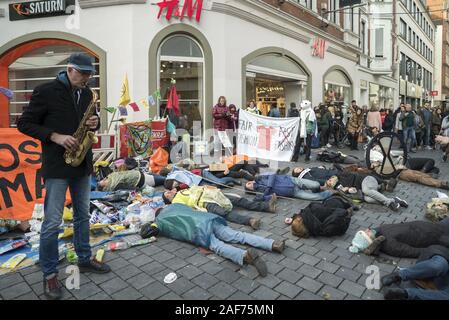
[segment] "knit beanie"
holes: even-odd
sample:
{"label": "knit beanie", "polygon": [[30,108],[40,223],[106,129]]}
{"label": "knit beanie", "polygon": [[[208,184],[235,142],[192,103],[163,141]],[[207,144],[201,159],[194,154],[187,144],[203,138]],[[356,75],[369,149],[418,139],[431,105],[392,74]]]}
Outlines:
{"label": "knit beanie", "polygon": [[353,253],[358,253],[368,248],[369,246],[373,241],[366,232],[362,231],[358,231],[352,241],[352,245],[349,247],[349,251]]}

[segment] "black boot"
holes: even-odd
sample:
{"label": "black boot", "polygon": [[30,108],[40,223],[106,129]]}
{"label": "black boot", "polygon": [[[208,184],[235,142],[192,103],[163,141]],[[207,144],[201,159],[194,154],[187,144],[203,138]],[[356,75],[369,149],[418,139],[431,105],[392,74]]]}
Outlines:
{"label": "black boot", "polygon": [[106,264],[98,262],[95,260],[90,260],[89,262],[83,263],[79,263],[78,266],[81,273],[87,272],[103,274],[101,273],[107,273],[111,271],[110,267]]}
{"label": "black boot", "polygon": [[383,286],[389,286],[395,283],[398,284],[402,281],[402,279],[399,274],[399,272],[394,272],[390,274],[383,277],[381,281],[382,281]]}
{"label": "black boot", "polygon": [[407,300],[408,296],[407,292],[405,289],[399,288],[389,288],[391,289],[387,289],[384,295],[385,300]]}

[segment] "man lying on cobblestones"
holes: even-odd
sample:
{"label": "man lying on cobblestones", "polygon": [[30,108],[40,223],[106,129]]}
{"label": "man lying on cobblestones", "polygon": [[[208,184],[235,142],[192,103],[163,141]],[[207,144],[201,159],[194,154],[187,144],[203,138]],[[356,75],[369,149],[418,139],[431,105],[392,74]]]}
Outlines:
{"label": "man lying on cobblestones", "polygon": [[363,252],[369,255],[377,255],[380,251],[391,256],[403,258],[417,258],[429,247],[433,245],[440,245],[449,248],[449,217],[437,223],[425,221],[418,221],[406,222],[395,224],[385,224],[375,228],[357,232],[349,249],[353,253]]}
{"label": "man lying on cobblestones", "polygon": [[272,195],[270,200],[262,202],[251,201],[234,194],[225,194],[217,188],[212,186],[193,186],[191,188],[179,191],[175,189],[164,191],[163,198],[166,204],[177,203],[186,205],[196,210],[214,213],[223,217],[230,222],[251,226],[255,230],[259,229],[260,225],[260,219],[250,217],[232,211],[234,207],[240,207],[252,211],[267,212],[274,213],[276,209],[276,204],[277,198],[275,194]]}
{"label": "man lying on cobblestones", "polygon": [[[382,278],[382,282],[383,286],[388,287],[385,291],[384,296],[385,300],[449,300],[449,248],[437,245],[431,246],[423,251],[416,264],[412,266],[400,269]],[[399,285],[403,281],[409,281],[412,280],[421,288],[413,288],[389,287],[393,285]]]}
{"label": "man lying on cobblestones", "polygon": [[246,244],[258,248],[279,253],[283,252],[285,245],[284,241],[270,239],[235,230],[229,227],[223,217],[210,213],[197,211],[183,204],[173,204],[159,209],[156,213],[156,221],[161,235],[170,238],[191,243],[201,247],[210,249],[218,255],[230,260],[239,265],[249,264],[254,265],[261,276],[264,277],[267,275],[267,267],[257,251],[253,249],[244,250],[225,243],[225,242],[232,243]]}
{"label": "man lying on cobblestones", "polygon": [[245,184],[245,189],[248,191],[252,191],[260,193],[256,197],[256,201],[261,201],[270,197],[270,195],[274,193],[279,196],[314,201],[320,201],[329,198],[334,192],[329,190],[321,191],[321,187],[319,182],[306,179],[304,179],[278,174],[263,174],[256,177],[255,181],[250,181]]}
{"label": "man lying on cobblestones", "polygon": [[385,186],[382,180],[377,179],[376,177],[368,174],[344,172],[342,172],[337,175],[332,177],[325,183],[328,188],[339,190],[340,192],[352,194],[362,193],[362,198],[365,202],[375,204],[381,204],[389,208],[394,211],[398,211],[400,207],[408,207],[407,202],[397,197],[389,198],[384,195],[380,192]]}

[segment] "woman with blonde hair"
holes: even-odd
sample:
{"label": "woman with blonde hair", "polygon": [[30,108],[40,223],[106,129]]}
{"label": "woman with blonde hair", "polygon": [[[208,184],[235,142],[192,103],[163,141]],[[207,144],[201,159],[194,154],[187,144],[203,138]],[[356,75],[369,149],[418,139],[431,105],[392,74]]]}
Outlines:
{"label": "woman with blonde hair", "polygon": [[378,132],[381,132],[382,128],[382,124],[381,115],[376,105],[372,105],[370,111],[368,112],[367,119],[367,123],[368,127],[375,128],[377,128]]}

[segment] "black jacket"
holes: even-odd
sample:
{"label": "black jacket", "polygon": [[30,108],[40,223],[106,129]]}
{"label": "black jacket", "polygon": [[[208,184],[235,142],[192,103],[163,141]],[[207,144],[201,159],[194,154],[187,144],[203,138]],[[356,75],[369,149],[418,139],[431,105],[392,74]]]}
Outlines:
{"label": "black jacket", "polygon": [[91,174],[93,170],[92,161],[92,151],[89,150],[85,159],[79,167],[73,167],[65,163],[63,156],[65,149],[49,140],[52,132],[68,135],[73,135],[77,129],[84,114],[92,98],[92,92],[88,89],[82,89],[79,102],[79,112],[75,105],[75,99],[69,82],[65,72],[59,74],[57,78],[53,81],[36,87],[33,93],[29,104],[25,109],[18,122],[18,127],[19,131],[41,141],[42,145],[42,176],[45,178],[56,178],[63,179],[86,176]]}
{"label": "black jacket", "polygon": [[324,186],[327,180],[333,176],[339,175],[339,171],[336,169],[328,169],[317,167],[312,167],[314,168],[310,168],[310,169],[302,178],[311,180],[319,182],[321,186]]}
{"label": "black jacket", "polygon": [[348,228],[351,220],[351,216],[346,209],[352,206],[345,201],[336,197],[332,197],[321,203],[311,203],[301,211],[300,215],[311,237],[312,236],[321,236],[330,237],[344,234]]}
{"label": "black jacket", "polygon": [[386,238],[377,249],[391,256],[409,258],[417,258],[424,254],[427,248],[433,245],[440,245],[449,249],[449,228],[441,223],[434,223],[426,221],[414,221],[396,224],[387,224],[376,228],[377,233],[375,237],[382,235]]}

